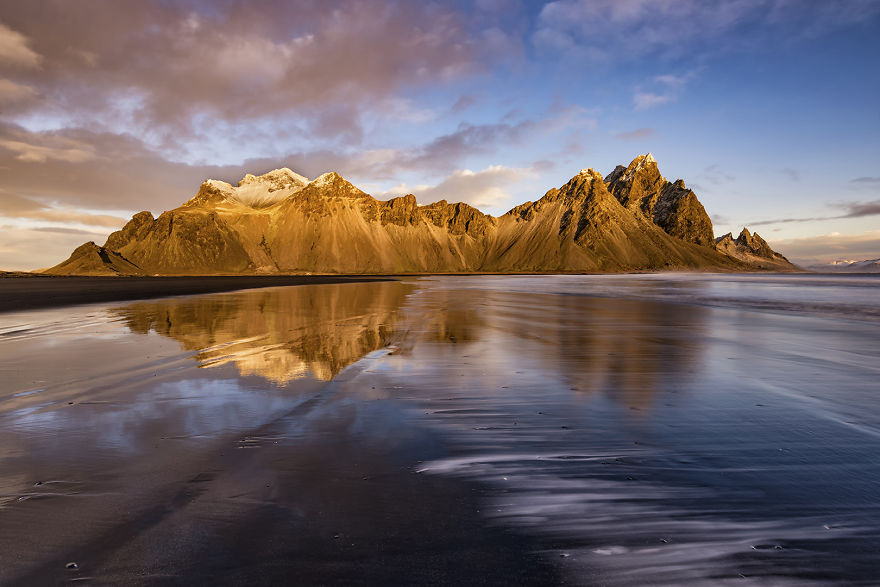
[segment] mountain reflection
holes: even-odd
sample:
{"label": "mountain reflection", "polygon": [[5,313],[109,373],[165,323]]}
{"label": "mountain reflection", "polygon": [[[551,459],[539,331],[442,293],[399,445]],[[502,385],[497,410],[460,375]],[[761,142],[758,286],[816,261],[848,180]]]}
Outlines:
{"label": "mountain reflection", "polygon": [[490,377],[503,373],[518,380],[527,374],[554,379],[570,393],[589,395],[602,394],[619,405],[636,410],[650,409],[661,391],[676,391],[702,363],[705,345],[707,313],[703,308],[646,301],[584,296],[571,291],[563,294],[514,293],[477,289],[439,289],[427,290],[407,305],[406,319],[409,324],[399,345],[401,353],[423,364],[438,363],[454,371],[471,361]]}
{"label": "mountain reflection", "polygon": [[386,346],[392,335],[397,312],[412,287],[401,282],[381,282],[304,286],[252,290],[229,294],[139,302],[116,311],[132,332],[146,334],[151,331],[175,339],[187,350],[198,351],[196,357],[204,367],[233,363],[242,375],[257,375],[280,385],[307,376],[326,381],[333,378],[343,369],[368,353]]}

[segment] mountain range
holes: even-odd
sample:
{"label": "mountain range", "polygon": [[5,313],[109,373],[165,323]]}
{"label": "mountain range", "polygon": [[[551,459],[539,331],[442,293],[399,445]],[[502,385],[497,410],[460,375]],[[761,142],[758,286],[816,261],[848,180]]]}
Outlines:
{"label": "mountain range", "polygon": [[219,180],[205,180],[195,196],[181,206],[155,217],[147,211],[136,214],[122,229],[111,234],[103,246],[90,242],[78,247],[67,260],[45,271],[51,274],[130,274],[134,275],[315,273],[384,274],[411,273],[621,272],[681,269],[723,271],[798,270],[757,235],[745,230],[735,240],[730,233],[716,240],[710,218],[701,203],[681,179],[671,183],[660,174],[656,160],[650,153],[636,158],[627,166],[621,165],[605,177],[593,169],[584,169],[559,188],[550,189],[540,199],[517,206],[496,218],[464,203],[450,203],[445,200],[420,206],[412,194],[380,202],[332,171],[310,180],[284,167],[259,176],[248,174],[236,186]]}
{"label": "mountain range", "polygon": [[840,260],[825,264],[819,264],[811,265],[807,267],[810,271],[837,273],[880,273],[880,259],[858,260]]}

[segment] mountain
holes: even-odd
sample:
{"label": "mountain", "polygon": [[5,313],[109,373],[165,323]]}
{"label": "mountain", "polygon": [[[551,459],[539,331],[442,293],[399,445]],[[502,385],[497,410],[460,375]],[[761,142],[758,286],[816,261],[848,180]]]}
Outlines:
{"label": "mountain", "polygon": [[745,227],[735,240],[730,232],[714,240],[718,251],[759,269],[781,271],[791,270],[794,266],[782,255],[772,250],[765,240],[756,233],[752,234]]}
{"label": "mountain", "polygon": [[256,177],[248,173],[237,185],[207,179],[193,199],[155,219],[150,212],[139,212],[120,230],[110,235],[103,247],[86,242],[69,259],[46,272],[60,274],[413,273],[474,272],[612,272],[673,269],[736,271],[768,269],[797,270],[781,256],[768,248],[716,247],[710,218],[693,192],[680,180],[671,183],[662,177],[653,156],[646,154],[606,176],[586,168],[558,189],[552,189],[536,201],[519,205],[500,217],[489,216],[466,204],[442,201],[420,206],[412,194],[380,202],[331,171],[311,181],[285,167]]}
{"label": "mountain", "polygon": [[880,259],[872,259],[859,261],[849,260],[840,260],[825,264],[818,264],[809,266],[808,269],[813,271],[839,273],[880,273]]}

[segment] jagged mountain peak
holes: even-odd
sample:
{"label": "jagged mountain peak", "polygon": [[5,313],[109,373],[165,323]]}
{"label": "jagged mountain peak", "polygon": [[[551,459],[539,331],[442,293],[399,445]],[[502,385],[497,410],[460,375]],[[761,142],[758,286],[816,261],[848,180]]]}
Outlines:
{"label": "jagged mountain peak", "polygon": [[246,185],[260,184],[269,186],[271,190],[283,189],[298,186],[303,186],[311,181],[307,178],[297,173],[286,167],[282,167],[268,172],[258,176],[248,173],[238,182],[238,187],[242,187]]}
{"label": "jagged mountain peak", "polygon": [[580,172],[572,179],[583,177],[589,177],[590,180],[598,178],[599,179],[603,179],[603,176],[592,168],[585,168],[580,170]]}
{"label": "jagged mountain peak", "polygon": [[794,267],[785,257],[773,250],[765,240],[756,233],[752,233],[744,227],[738,237],[734,238],[731,232],[715,239],[715,246],[718,251],[762,269],[790,270]]}
{"label": "jagged mountain peak", "polygon": [[652,172],[656,172],[656,175],[662,179],[660,175],[657,162],[651,152],[639,156],[632,160],[630,164],[626,167],[623,179],[625,181],[632,180],[636,174],[646,171]]}
{"label": "jagged mountain peak", "polygon": [[185,206],[213,208],[238,204],[257,209],[269,207],[300,191],[309,183],[309,179],[285,167],[267,172],[261,175],[247,174],[239,181],[237,186],[221,180],[211,179],[207,180],[203,183],[197,196],[186,203]]}
{"label": "jagged mountain peak", "polygon": [[367,194],[355,186],[335,171],[331,171],[320,175],[305,186],[304,192],[315,193],[327,197],[360,198],[366,197]]}
{"label": "jagged mountain peak", "polygon": [[315,185],[321,187],[321,186],[330,185],[340,180],[345,180],[341,175],[334,171],[330,171],[332,172],[327,172],[320,175],[311,182]]}

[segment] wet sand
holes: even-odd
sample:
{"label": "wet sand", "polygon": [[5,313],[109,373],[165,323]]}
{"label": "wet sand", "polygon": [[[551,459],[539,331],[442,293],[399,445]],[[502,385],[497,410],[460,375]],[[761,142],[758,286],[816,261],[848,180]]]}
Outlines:
{"label": "wet sand", "polygon": [[314,284],[358,282],[391,279],[388,277],[316,275],[266,276],[194,276],[148,277],[56,276],[35,274],[27,275],[8,273],[0,277],[0,312],[7,312],[72,305],[211,293],[256,288]]}
{"label": "wet sand", "polygon": [[[33,585],[87,578],[99,584],[336,584],[871,585],[880,574],[875,552],[880,533],[880,399],[877,395],[880,335],[874,316],[878,281],[809,281],[767,276],[446,277],[445,278],[263,289],[211,295],[3,314],[0,324],[0,584]],[[862,321],[827,314],[828,304],[865,306]]]}

